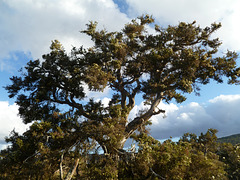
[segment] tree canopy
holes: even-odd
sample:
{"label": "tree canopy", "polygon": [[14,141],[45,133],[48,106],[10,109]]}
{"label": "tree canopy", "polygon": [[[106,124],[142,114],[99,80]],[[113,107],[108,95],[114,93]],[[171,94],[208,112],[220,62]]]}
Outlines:
{"label": "tree canopy", "polygon": [[[221,24],[214,23],[209,27],[202,28],[195,23],[188,23],[180,22],[177,26],[159,27],[151,16],[145,15],[131,21],[122,30],[115,32],[109,32],[105,30],[97,30],[97,22],[90,22],[82,33],[89,35],[94,44],[91,48],[74,47],[70,53],[66,52],[59,41],[54,40],[50,47],[50,53],[43,55],[41,60],[29,61],[19,77],[13,75],[11,85],[6,86],[10,98],[16,97],[16,103],[19,107],[19,113],[24,123],[33,123],[28,131],[21,136],[15,132],[6,140],[14,144],[3,152],[19,152],[11,155],[11,161],[28,162],[36,167],[40,166],[45,173],[39,171],[35,177],[43,178],[48,169],[59,166],[60,177],[71,178],[81,162],[81,157],[93,151],[97,152],[98,148],[102,149],[105,155],[111,157],[112,161],[102,159],[105,170],[111,168],[111,173],[104,178],[115,178],[121,173],[117,159],[125,152],[123,148],[127,139],[138,136],[137,132],[141,134],[146,133],[145,127],[149,124],[152,116],[165,112],[164,108],[159,110],[158,106],[162,101],[169,102],[174,99],[178,102],[182,102],[186,99],[184,94],[194,92],[198,94],[200,90],[199,86],[207,84],[212,80],[222,83],[225,76],[230,84],[238,84],[239,68],[236,64],[237,54],[228,50],[223,56],[219,56],[218,51],[221,42],[218,38],[212,39],[211,35],[220,28]],[[106,88],[111,89],[112,97],[107,107],[92,97],[88,97],[87,89],[101,93]],[[148,109],[138,113],[134,119],[129,120],[129,115],[134,106],[137,94],[141,95]],[[91,167],[88,161],[90,172],[99,173],[95,167]],[[147,33],[147,28],[155,28],[155,34]],[[50,167],[44,166],[46,161]],[[18,165],[22,168],[27,168],[23,165]],[[146,152],[144,148],[139,152]],[[6,156],[2,159],[6,161]],[[70,159],[75,159],[71,163]]]}

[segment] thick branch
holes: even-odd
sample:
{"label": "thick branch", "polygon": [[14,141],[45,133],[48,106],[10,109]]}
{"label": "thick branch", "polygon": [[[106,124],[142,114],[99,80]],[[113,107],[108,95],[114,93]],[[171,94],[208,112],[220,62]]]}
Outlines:
{"label": "thick branch", "polygon": [[121,75],[121,71],[122,70],[118,69],[117,74],[117,78],[118,82],[114,83],[114,87],[121,93],[121,105],[122,109],[125,109],[126,103],[127,92],[124,88],[125,82],[124,84],[123,79]]}
{"label": "thick branch", "polygon": [[63,169],[62,165],[63,161],[64,151],[61,156],[59,167],[60,168],[59,171],[60,175],[60,179],[63,180]]}
{"label": "thick branch", "polygon": [[[136,93],[140,90],[141,86],[138,78],[134,78],[130,80],[123,81],[123,79],[120,73],[120,70],[118,70],[117,78],[118,82],[114,82],[110,85],[114,88],[121,93],[121,106],[122,110],[126,110],[126,106],[128,109],[128,114],[134,106],[135,104],[135,97]],[[132,93],[128,92],[125,88],[125,85],[131,84],[135,82],[137,82],[137,86],[132,90]],[[129,99],[127,106],[126,105],[126,100],[128,97],[128,101]]]}
{"label": "thick branch", "polygon": [[135,79],[136,83],[137,81],[137,86],[133,89],[132,94],[131,93],[128,97],[129,99],[129,102],[127,106],[128,106],[128,108],[132,109],[135,105],[135,97],[137,93],[140,89],[141,87],[141,83],[140,85],[139,79]]}
{"label": "thick branch", "polygon": [[65,178],[65,180],[71,180],[73,176],[76,171],[77,165],[78,167],[79,161],[81,159],[77,158],[77,160],[76,160],[74,165],[69,171]]}
{"label": "thick branch", "polygon": [[162,113],[166,113],[164,112],[166,111],[159,109],[157,111],[155,110],[162,100],[162,97],[160,93],[159,93],[156,98],[151,105],[150,109],[145,113],[139,117],[137,117],[132,121],[129,123],[125,129],[125,133],[126,132],[128,137],[140,126],[145,122],[147,121],[154,115]]}

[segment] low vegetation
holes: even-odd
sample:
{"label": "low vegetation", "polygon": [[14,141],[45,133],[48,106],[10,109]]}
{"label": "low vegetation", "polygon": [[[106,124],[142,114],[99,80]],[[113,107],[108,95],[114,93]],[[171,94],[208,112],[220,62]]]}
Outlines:
{"label": "low vegetation", "polygon": [[151,179],[164,179],[169,180],[190,179],[203,180],[218,179],[225,180],[223,179],[237,180],[240,176],[240,145],[233,145],[229,143],[218,143],[216,135],[217,130],[209,129],[207,133],[198,136],[188,133],[183,135],[177,143],[170,140],[161,143],[144,132],[133,135],[132,139],[136,139],[137,149],[133,147],[130,150],[120,151],[118,157],[107,154],[100,153],[96,151],[92,151],[90,143],[79,149],[76,161],[76,151],[70,148],[68,152],[63,153],[56,151],[50,151],[46,146],[47,142],[40,148],[35,147],[42,143],[39,143],[36,138],[35,141],[26,135],[20,136],[16,133],[6,140],[11,142],[13,146],[1,151],[0,170],[0,178],[8,180],[17,179],[90,179],[140,179],[144,180]]}

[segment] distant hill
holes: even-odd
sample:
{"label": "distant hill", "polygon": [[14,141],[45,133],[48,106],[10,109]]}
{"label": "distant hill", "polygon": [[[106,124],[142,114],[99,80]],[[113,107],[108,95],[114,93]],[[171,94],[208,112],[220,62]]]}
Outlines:
{"label": "distant hill", "polygon": [[218,140],[217,141],[221,143],[230,143],[234,145],[236,144],[240,144],[240,134],[234,134],[236,135],[225,136],[227,137],[218,138]]}

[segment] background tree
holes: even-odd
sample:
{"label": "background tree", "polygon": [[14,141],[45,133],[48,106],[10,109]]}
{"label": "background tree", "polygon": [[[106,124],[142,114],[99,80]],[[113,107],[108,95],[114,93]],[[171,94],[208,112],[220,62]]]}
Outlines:
{"label": "background tree", "polygon": [[224,137],[218,138],[218,142],[223,143],[231,143],[233,145],[240,144],[240,134],[236,134],[232,135]]}
{"label": "background tree", "polygon": [[[12,83],[6,87],[10,98],[17,97],[16,103],[19,107],[19,113],[25,123],[36,122],[50,125],[41,138],[48,137],[51,144],[47,143],[47,147],[55,148],[62,152],[68,152],[71,148],[77,150],[83,142],[96,142],[96,148],[101,147],[105,154],[117,159],[127,139],[137,130],[141,130],[148,124],[152,116],[166,112],[157,106],[163,101],[170,102],[173,98],[178,102],[185,101],[184,93],[199,92],[199,85],[209,83],[211,79],[221,83],[223,77],[227,77],[230,84],[238,83],[239,69],[236,65],[237,54],[229,51],[222,57],[215,56],[221,43],[218,39],[211,39],[210,35],[220,28],[220,24],[213,24],[209,27],[201,28],[194,23],[180,23],[176,26],[169,26],[165,28],[155,25],[156,34],[148,34],[147,27],[154,27],[154,19],[147,15],[133,20],[118,32],[108,32],[104,30],[96,30],[97,22],[91,22],[87,25],[87,29],[82,32],[90,36],[95,45],[90,48],[73,48],[70,54],[67,54],[61,44],[56,40],[52,42],[50,54],[43,55],[43,60],[30,61],[22,72],[22,77],[11,77]],[[93,97],[87,97],[86,88],[92,91],[102,92],[106,88],[111,88],[112,98],[108,105],[104,106],[101,101],[95,101]],[[134,119],[129,121],[128,117],[135,104],[136,94],[141,94],[148,109],[138,114]],[[111,178],[117,178],[116,172]],[[75,161],[79,158],[76,154]],[[59,159],[63,155],[59,153]]]}

